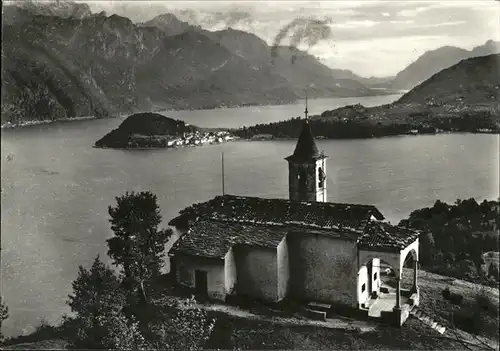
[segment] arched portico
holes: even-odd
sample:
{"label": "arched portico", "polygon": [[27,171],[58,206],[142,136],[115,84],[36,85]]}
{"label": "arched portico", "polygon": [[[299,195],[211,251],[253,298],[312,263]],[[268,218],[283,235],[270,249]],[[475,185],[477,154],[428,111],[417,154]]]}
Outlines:
{"label": "arched portico", "polygon": [[384,260],[377,257],[373,257],[361,264],[357,276],[357,295],[358,307],[362,309],[367,309],[370,301],[380,295],[380,289],[384,290],[384,278],[394,272],[393,266]]}
{"label": "arched portico", "polygon": [[[365,235],[358,240],[358,301],[360,309],[369,305],[369,313],[380,316],[381,314],[393,311],[397,313],[402,324],[407,317],[407,314],[401,312],[403,307],[409,311],[413,306],[418,305],[419,300],[418,277],[419,242],[418,237],[420,233],[409,229],[393,226],[381,222],[372,224]],[[380,294],[372,294],[371,301],[365,302],[366,294],[362,294],[359,289],[359,285],[370,266],[370,262],[385,262],[393,268],[395,282],[394,287],[380,287]],[[409,257],[413,263],[413,283],[410,289],[401,289],[401,283],[402,273],[405,262]],[[380,270],[378,270],[378,276],[380,276]]]}

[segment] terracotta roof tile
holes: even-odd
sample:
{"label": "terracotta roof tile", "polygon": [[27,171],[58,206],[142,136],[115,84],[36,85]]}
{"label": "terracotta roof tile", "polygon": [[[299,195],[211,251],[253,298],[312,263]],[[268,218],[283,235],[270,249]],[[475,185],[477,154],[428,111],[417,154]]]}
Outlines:
{"label": "terracotta roof tile", "polygon": [[367,205],[361,205],[334,203],[312,202],[300,202],[283,199],[266,199],[262,198],[225,195],[216,197],[209,201],[193,205],[181,211],[179,216],[170,221],[169,225],[180,226],[201,219],[228,222],[281,226],[292,226],[327,229],[346,230],[363,233],[372,215],[379,219],[384,218],[375,206]]}
{"label": "terracotta roof tile", "polygon": [[327,236],[337,238],[342,238],[347,240],[356,241],[361,234],[348,230],[330,230],[305,228],[298,226],[285,226],[253,224],[247,224],[232,222],[222,222],[214,220],[198,220],[191,227],[174,245],[168,254],[172,256],[178,253],[214,258],[223,258],[229,249],[235,245],[242,244],[252,246],[256,246],[272,248],[276,248],[285,235],[303,235],[304,233]]}
{"label": "terracotta roof tile", "polygon": [[360,249],[386,251],[398,251],[405,248],[420,236],[420,232],[416,230],[411,229],[398,226],[394,226],[387,223],[377,222],[371,222],[368,226],[366,232],[358,241],[358,246]]}
{"label": "terracotta roof tile", "polygon": [[263,247],[276,248],[283,238],[287,233],[288,229],[283,227],[254,225],[201,220],[197,222],[177,241],[169,252],[170,256],[176,253],[181,253],[206,257],[221,258],[225,256],[229,249],[235,245],[240,244]]}

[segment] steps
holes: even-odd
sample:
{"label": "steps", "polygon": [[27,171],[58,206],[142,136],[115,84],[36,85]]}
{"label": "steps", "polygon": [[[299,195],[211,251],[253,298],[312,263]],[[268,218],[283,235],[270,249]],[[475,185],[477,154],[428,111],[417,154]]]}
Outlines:
{"label": "steps", "polygon": [[410,315],[418,319],[423,323],[427,325],[431,328],[435,330],[442,335],[446,332],[446,327],[442,326],[437,322],[433,320],[430,316],[427,315],[422,311],[417,308],[413,308],[411,312],[410,310]]}

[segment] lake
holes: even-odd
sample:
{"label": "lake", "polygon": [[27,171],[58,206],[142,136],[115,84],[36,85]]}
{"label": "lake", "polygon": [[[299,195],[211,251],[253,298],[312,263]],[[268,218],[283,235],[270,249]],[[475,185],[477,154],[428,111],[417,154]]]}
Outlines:
{"label": "lake", "polygon": [[[207,200],[221,193],[221,151],[225,156],[226,193],[267,197],[287,197],[287,163],[283,158],[291,154],[295,146],[295,141],[238,141],[225,144],[192,148],[130,151],[92,148],[93,143],[124,120],[117,118],[45,125],[2,131],[1,194],[2,293],[11,313],[4,326],[4,333],[9,336],[30,332],[42,318],[51,323],[57,322],[68,309],[65,304],[80,264],[88,267],[98,253],[105,259],[107,249],[105,241],[111,234],[108,218],[108,206],[115,204],[115,197],[129,191],[149,190],[157,195],[165,224],[183,208],[193,203]],[[433,204],[437,199],[453,202],[458,198],[494,199],[499,196],[498,178],[499,136],[484,134],[443,134],[435,136],[407,136],[365,140],[321,140],[316,143],[327,155],[327,181],[329,201],[376,205],[392,223],[396,223],[415,209]],[[168,116],[206,127],[232,127],[280,120],[302,115],[303,104],[278,106],[251,107],[217,110],[164,112]],[[367,106],[390,102],[399,96],[382,96],[369,98],[325,99],[310,101],[311,115],[340,106],[359,102]]]}

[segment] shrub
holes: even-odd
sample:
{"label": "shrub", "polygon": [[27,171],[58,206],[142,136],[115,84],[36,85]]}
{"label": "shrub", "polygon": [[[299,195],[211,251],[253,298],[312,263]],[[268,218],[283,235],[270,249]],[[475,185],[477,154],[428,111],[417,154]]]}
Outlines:
{"label": "shrub", "polygon": [[498,311],[498,307],[484,289],[483,289],[478,293],[476,294],[475,299],[475,304],[480,310],[489,315],[493,317],[495,317],[496,316]]}
{"label": "shrub", "polygon": [[463,301],[463,296],[460,294],[454,293],[450,291],[449,286],[442,291],[442,296],[447,300],[456,305],[461,305]]}
{"label": "shrub", "polygon": [[474,334],[485,334],[485,335],[498,337],[498,306],[488,293],[487,289],[481,288],[476,293],[473,299],[469,301],[453,314],[454,324],[461,329]]}

